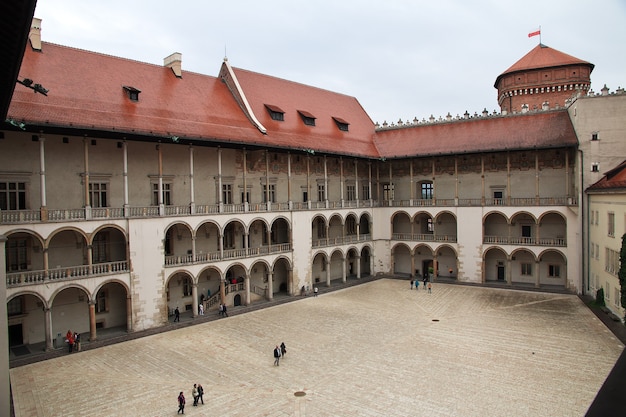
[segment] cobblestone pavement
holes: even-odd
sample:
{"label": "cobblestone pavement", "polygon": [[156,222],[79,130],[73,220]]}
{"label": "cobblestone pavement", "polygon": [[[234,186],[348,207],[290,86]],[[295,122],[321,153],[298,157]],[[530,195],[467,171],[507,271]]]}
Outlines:
{"label": "cobblestone pavement", "polygon": [[[235,417],[242,416],[294,417],[317,416],[481,416],[583,416],[624,347],[576,295],[571,295],[440,284],[434,284],[432,292],[410,290],[406,280],[381,279],[357,286],[235,316],[10,369],[16,416],[175,416],[178,391],[184,391],[187,398],[186,415]],[[204,405],[192,407],[191,388],[195,382],[205,386]],[[272,349],[283,340],[289,350],[278,366],[273,366]]]}

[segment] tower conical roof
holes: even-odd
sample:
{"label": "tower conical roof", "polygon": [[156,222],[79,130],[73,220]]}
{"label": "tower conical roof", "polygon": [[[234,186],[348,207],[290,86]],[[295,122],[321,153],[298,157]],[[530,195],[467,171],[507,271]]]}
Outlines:
{"label": "tower conical roof", "polygon": [[554,49],[542,44],[539,44],[509,68],[497,77],[494,87],[498,88],[498,84],[501,78],[505,75],[516,72],[544,68],[573,65],[579,65],[581,64],[590,66],[590,73],[593,69],[594,65],[586,61],[577,58]]}

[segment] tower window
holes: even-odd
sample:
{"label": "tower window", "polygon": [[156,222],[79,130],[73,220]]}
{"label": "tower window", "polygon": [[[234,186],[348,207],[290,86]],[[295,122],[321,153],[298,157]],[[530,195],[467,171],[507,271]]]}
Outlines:
{"label": "tower window", "polygon": [[598,134],[599,133],[596,132],[592,133],[591,138],[592,141],[597,141],[598,139]]}

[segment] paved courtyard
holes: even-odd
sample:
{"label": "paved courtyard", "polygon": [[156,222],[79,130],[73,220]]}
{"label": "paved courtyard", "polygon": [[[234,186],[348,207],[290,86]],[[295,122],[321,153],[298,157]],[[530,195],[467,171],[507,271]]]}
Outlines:
{"label": "paved courtyard", "polygon": [[[365,284],[235,316],[10,369],[16,416],[176,416],[178,392],[183,390],[187,398],[186,415],[234,417],[377,416],[508,416],[583,416],[624,347],[576,296],[434,283],[433,292],[410,290],[406,280],[380,279]],[[191,388],[195,382],[205,386],[204,405],[192,407]],[[273,366],[272,348],[284,340],[288,351],[278,367]]]}

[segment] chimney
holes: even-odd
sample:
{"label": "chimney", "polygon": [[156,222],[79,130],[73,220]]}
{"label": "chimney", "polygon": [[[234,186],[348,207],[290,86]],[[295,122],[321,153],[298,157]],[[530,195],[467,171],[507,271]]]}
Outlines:
{"label": "chimney", "polygon": [[42,20],[38,18],[33,18],[32,21],[30,30],[29,35],[29,39],[32,49],[36,51],[42,51],[41,42],[41,24]]}
{"label": "chimney", "polygon": [[175,52],[164,59],[164,66],[172,69],[176,77],[182,78],[182,53]]}

